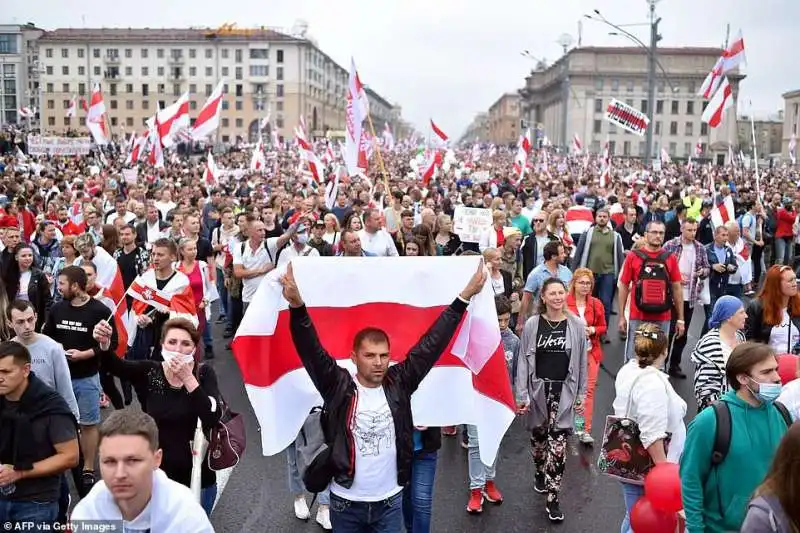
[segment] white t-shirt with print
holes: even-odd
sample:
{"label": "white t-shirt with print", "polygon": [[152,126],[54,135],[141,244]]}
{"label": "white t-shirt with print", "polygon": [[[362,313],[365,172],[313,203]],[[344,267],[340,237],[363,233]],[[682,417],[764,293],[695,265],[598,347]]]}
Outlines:
{"label": "white t-shirt with print", "polygon": [[[791,321],[789,317],[788,311],[784,309],[782,318],[780,324],[772,327],[768,344],[780,354],[785,353],[791,353],[791,349],[800,341],[800,332],[797,328]],[[789,342],[789,332],[791,328],[791,342]]]}
{"label": "white t-shirt with print", "polygon": [[397,484],[397,461],[396,438],[393,417],[387,402],[383,387],[369,388],[363,386],[354,378],[358,395],[353,427],[351,428],[354,439],[355,473],[352,485],[349,489],[341,486],[334,481],[331,485],[331,492],[342,498],[352,501],[373,502],[384,500],[398,493],[403,489]]}

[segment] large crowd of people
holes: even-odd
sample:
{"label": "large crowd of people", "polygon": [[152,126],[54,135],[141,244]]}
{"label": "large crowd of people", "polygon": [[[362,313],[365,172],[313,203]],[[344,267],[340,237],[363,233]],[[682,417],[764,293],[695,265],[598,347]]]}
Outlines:
{"label": "large crowd of people", "polygon": [[[583,446],[595,446],[602,420],[593,409],[598,370],[605,356],[625,361],[615,380],[614,414],[634,421],[649,464],[679,463],[687,532],[796,531],[800,525],[797,502],[792,501],[800,435],[791,422],[800,416],[796,363],[788,378],[779,372],[800,350],[800,306],[794,261],[800,244],[800,194],[793,168],[749,169],[738,163],[723,168],[701,161],[664,163],[656,173],[634,159],[612,159],[609,184],[601,183],[601,158],[536,149],[522,178],[513,171],[513,151],[493,146],[449,150],[432,182],[420,180],[418,148],[406,146],[374,154],[367,171],[316,184],[289,143],[268,153],[265,168],[251,171],[248,150],[234,150],[214,156],[222,175],[208,179],[202,158],[169,157],[163,169],[140,163],[135,181],[123,173],[124,150],[85,156],[28,156],[7,142],[0,169],[0,522],[122,519],[132,531],[168,531],[193,523],[193,531],[213,531],[209,520],[217,495],[217,473],[205,463],[194,482],[191,442],[199,422],[206,436],[219,421],[223,401],[212,360],[230,356],[230,343],[262,280],[274,269],[284,269],[297,257],[384,257],[482,255],[485,265],[447,308],[410,358],[416,367],[388,366],[390,341],[381,330],[364,330],[353,341],[356,376],[331,373],[331,361],[319,343],[290,270],[281,279],[291,310],[293,342],[326,403],[327,479],[314,520],[324,528],[344,533],[366,531],[426,533],[430,531],[436,456],[443,437],[461,434],[468,453],[469,479],[465,484],[465,511],[474,515],[504,499],[493,466],[480,462],[477,427],[415,428],[408,399],[449,341],[472,296],[486,283],[492,287],[512,388],[529,434],[535,473],[533,484],[551,522],[566,520],[560,493],[569,476],[566,470],[567,441],[574,435]],[[355,445],[363,411],[394,419],[394,440],[374,455]],[[294,445],[286,451],[295,516],[304,520],[311,516]],[[475,239],[457,227],[461,207],[484,208],[492,220]],[[620,531],[633,531],[631,511],[644,493],[641,483],[621,482],[625,512]],[[123,293],[140,286],[171,301],[162,307]],[[687,405],[671,385],[692,376],[696,405]],[[703,323],[700,341],[686,345],[692,320]],[[215,351],[213,323],[220,324],[226,352]],[[624,340],[620,353],[607,353],[612,334]],[[725,422],[727,449],[716,449]],[[687,428],[684,415],[699,412]]]}

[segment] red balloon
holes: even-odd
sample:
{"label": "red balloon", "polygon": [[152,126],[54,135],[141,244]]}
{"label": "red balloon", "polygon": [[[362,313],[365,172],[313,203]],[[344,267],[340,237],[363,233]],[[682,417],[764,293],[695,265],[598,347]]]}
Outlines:
{"label": "red balloon", "polygon": [[779,365],[778,371],[783,385],[797,378],[797,372],[798,356],[793,354],[785,353],[777,356],[777,358]]}
{"label": "red balloon", "polygon": [[675,533],[678,523],[678,518],[676,513],[665,512],[655,509],[646,495],[638,500],[631,510],[630,517],[630,522],[634,533]]}
{"label": "red balloon", "polygon": [[681,493],[681,484],[678,464],[667,462],[663,462],[654,466],[647,475],[645,479],[645,495],[655,509],[665,512],[671,513],[675,513],[683,508]]}

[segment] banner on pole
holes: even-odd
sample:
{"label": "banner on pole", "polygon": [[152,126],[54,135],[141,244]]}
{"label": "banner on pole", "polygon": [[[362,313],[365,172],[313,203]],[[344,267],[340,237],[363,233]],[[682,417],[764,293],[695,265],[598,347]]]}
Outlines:
{"label": "banner on pole", "polygon": [[605,116],[606,120],[621,127],[625,130],[640,136],[644,135],[649,124],[649,120],[645,114],[638,110],[616,99],[612,99],[608,106]]}
{"label": "banner on pole", "polygon": [[88,155],[91,147],[91,140],[87,137],[74,138],[70,137],[46,136],[39,136],[29,135],[27,138],[27,146],[29,155],[37,156],[42,155],[64,156],[65,155]]}

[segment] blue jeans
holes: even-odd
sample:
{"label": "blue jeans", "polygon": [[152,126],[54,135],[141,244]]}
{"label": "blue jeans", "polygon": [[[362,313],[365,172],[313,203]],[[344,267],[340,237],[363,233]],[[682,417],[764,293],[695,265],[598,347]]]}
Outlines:
{"label": "blue jeans", "polygon": [[[305,486],[300,476],[297,464],[297,454],[295,445],[293,442],[285,449],[287,461],[289,490],[295,498],[305,494]],[[318,494],[319,505],[329,505],[330,501],[330,493],[328,487],[324,491]]]}
{"label": "blue jeans", "polygon": [[217,487],[216,483],[212,485],[201,489],[201,500],[200,502],[202,507],[208,516],[210,517],[216,500],[217,492]]}
{"label": "blue jeans", "polygon": [[0,523],[44,523],[53,524],[57,519],[59,506],[57,501],[48,502],[30,501],[20,501],[0,499]]}
{"label": "blue jeans", "polygon": [[340,497],[332,492],[330,496],[330,514],[333,531],[337,533],[397,533],[401,530],[402,522],[402,508],[403,496],[401,491],[393,496],[377,502],[361,502],[351,501]]}
{"label": "blue jeans", "polygon": [[101,420],[100,409],[100,396],[102,391],[99,373],[88,377],[80,378],[73,378],[71,382],[78,406],[80,417],[79,424],[83,426],[91,426],[99,424]]}
{"label": "blue jeans", "polygon": [[410,482],[403,491],[403,519],[405,527],[407,533],[430,533],[433,491],[438,453],[434,451],[415,456],[411,468],[411,475]]}
{"label": "blue jeans", "polygon": [[612,308],[615,290],[617,281],[615,276],[612,272],[611,274],[595,274],[595,289],[596,297],[600,299],[604,307],[604,309],[606,324],[608,324]]}
{"label": "blue jeans", "polygon": [[775,237],[774,244],[773,264],[791,265],[793,256],[793,243],[791,238]]}
{"label": "blue jeans", "polygon": [[623,496],[626,509],[626,513],[620,528],[621,533],[633,533],[630,523],[630,512],[635,504],[644,494],[644,487],[642,486],[622,482]]}
{"label": "blue jeans", "polygon": [[743,297],[744,289],[744,285],[740,284],[728,284],[725,289],[726,295],[734,296],[736,298],[740,299]]}
{"label": "blue jeans", "polygon": [[220,297],[219,302],[219,311],[220,317],[227,318],[228,310],[228,294],[227,289],[224,284],[224,275],[223,270],[216,266],[216,285],[218,293]]}
{"label": "blue jeans", "polygon": [[483,489],[487,481],[491,481],[495,480],[497,457],[492,465],[486,465],[480,460],[479,443],[479,438],[477,426],[473,425],[467,425],[468,445],[468,466],[470,485],[470,490],[477,489]]}

